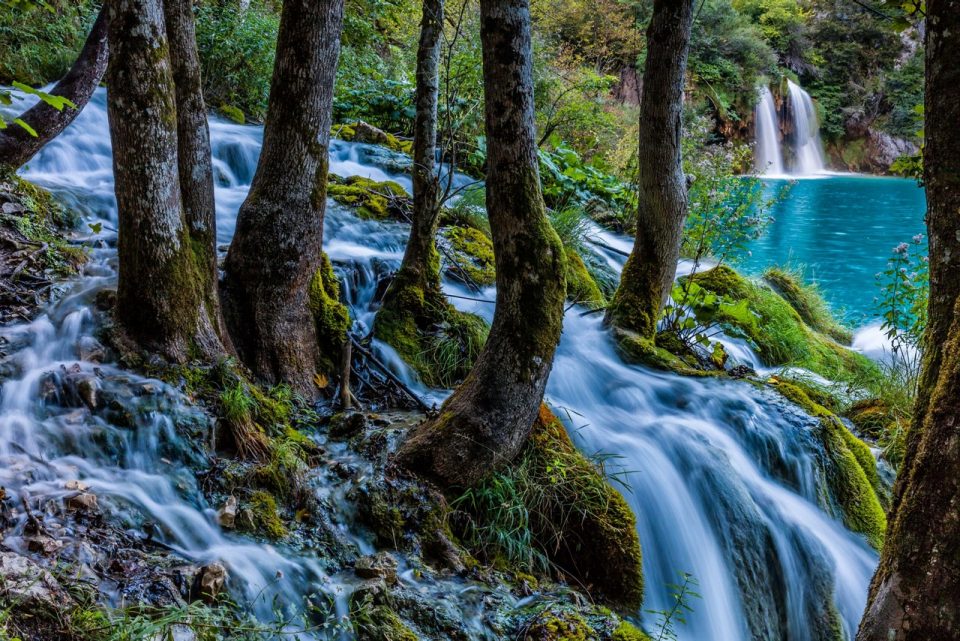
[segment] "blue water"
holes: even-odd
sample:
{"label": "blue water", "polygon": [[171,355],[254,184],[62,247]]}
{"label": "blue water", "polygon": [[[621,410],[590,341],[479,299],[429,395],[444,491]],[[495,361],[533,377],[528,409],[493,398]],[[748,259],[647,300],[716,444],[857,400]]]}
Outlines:
{"label": "blue water", "polygon": [[[914,235],[924,233],[925,194],[915,181],[909,179],[852,175],[838,175],[794,181],[786,198],[774,205],[770,213],[775,219],[761,238],[750,244],[751,255],[738,260],[738,266],[750,274],[759,274],[772,265],[803,266],[806,279],[817,283],[831,307],[851,325],[858,326],[877,317],[874,300],[878,292],[876,273],[884,269],[894,246],[901,242],[909,242]],[[782,187],[788,180],[765,180],[768,193]]]}

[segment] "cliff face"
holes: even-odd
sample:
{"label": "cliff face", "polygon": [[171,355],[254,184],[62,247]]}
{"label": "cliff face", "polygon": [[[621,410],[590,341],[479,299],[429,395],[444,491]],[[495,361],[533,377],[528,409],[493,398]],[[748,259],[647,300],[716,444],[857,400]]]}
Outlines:
{"label": "cliff face", "polygon": [[918,146],[911,141],[896,137],[887,132],[870,127],[859,137],[847,138],[827,146],[827,152],[830,164],[835,169],[864,173],[881,174],[889,173],[891,164],[900,156],[917,154],[919,150]]}

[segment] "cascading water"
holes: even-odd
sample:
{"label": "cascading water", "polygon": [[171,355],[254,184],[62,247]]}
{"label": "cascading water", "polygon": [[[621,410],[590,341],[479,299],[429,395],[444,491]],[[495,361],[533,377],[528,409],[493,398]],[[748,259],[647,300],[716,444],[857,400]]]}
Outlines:
{"label": "cascading water", "polygon": [[824,172],[824,160],[819,131],[819,124],[814,104],[809,94],[797,84],[788,79],[787,83],[792,117],[795,162],[792,172],[799,175],[809,175]]}
{"label": "cascading water", "polygon": [[[813,435],[816,421],[772,394],[741,383],[682,378],[622,364],[600,319],[574,308],[566,314],[564,332],[547,389],[550,402],[574,418],[570,433],[585,451],[619,455],[643,546],[647,591],[645,609],[670,609],[670,584],[682,570],[696,576],[702,596],[679,631],[681,641],[810,640],[825,639],[836,612],[847,637],[852,639],[876,560],[875,551],[817,507],[822,488],[821,452]],[[104,92],[100,90],[74,124],[31,162],[26,177],[50,189],[105,225],[102,232],[91,237],[91,260],[71,292],[33,322],[1,330],[14,350],[15,373],[4,383],[0,403],[0,482],[13,492],[53,498],[64,495],[64,482],[80,477],[101,496],[107,512],[130,528],[145,515],[160,524],[165,543],[187,558],[200,562],[220,560],[228,566],[235,595],[252,600],[267,588],[266,608],[274,597],[292,608],[302,604],[303,594],[319,590],[336,596],[338,615],[343,613],[351,580],[326,574],[319,558],[280,551],[221,531],[190,474],[170,460],[200,455],[179,437],[173,423],[190,412],[174,389],[102,364],[102,375],[157,387],[159,402],[133,430],[44,406],[40,383],[45,374],[76,362],[75,343],[95,330],[89,306],[97,290],[115,283],[115,209]],[[326,249],[340,270],[353,319],[369,328],[377,275],[397,268],[408,229],[397,222],[361,221],[340,206],[330,205],[325,225]],[[211,123],[220,242],[228,242],[234,227],[234,216],[249,187],[262,139],[262,129],[215,121]],[[330,171],[344,175],[357,174],[411,184],[401,166],[405,159],[374,147],[337,142],[332,146]],[[433,588],[433,598],[459,599],[456,606],[478,624],[471,634],[477,639],[498,638],[484,628],[468,586],[449,584]],[[494,306],[455,298],[457,305],[490,318]],[[628,240],[599,231],[606,245],[630,247]],[[401,376],[416,385],[415,377],[397,358],[389,359]],[[623,257],[598,250],[613,268],[620,269]],[[120,460],[103,443],[119,443]],[[93,371],[93,363],[80,363],[83,372]],[[446,392],[422,390],[436,399]],[[387,360],[390,348],[378,347]],[[367,552],[370,543],[355,543]]]}
{"label": "cascading water", "polygon": [[777,111],[773,96],[768,87],[762,86],[760,90],[760,99],[755,109],[755,135],[756,141],[755,152],[755,171],[760,175],[780,175],[784,174],[783,160],[779,140],[779,129],[777,121]]}

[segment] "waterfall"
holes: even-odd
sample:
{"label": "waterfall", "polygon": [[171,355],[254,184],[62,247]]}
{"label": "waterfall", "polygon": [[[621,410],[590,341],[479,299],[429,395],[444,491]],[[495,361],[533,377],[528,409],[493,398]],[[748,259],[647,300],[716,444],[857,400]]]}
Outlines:
{"label": "waterfall", "polygon": [[[815,436],[819,423],[774,394],[746,383],[680,377],[622,363],[600,315],[586,316],[576,307],[569,310],[546,394],[584,452],[616,455],[605,466],[619,467],[629,488],[622,491],[636,514],[646,578],[646,610],[669,609],[678,571],[695,575],[702,595],[677,631],[680,641],[822,640],[834,622],[853,638],[878,556],[865,542],[820,507],[823,490],[822,450]],[[135,531],[147,517],[156,523],[162,543],[195,563],[219,560],[229,567],[233,596],[267,619],[275,599],[279,607],[294,607],[307,592],[321,591],[335,599],[340,616],[357,581],[350,569],[329,575],[326,561],[309,550],[287,550],[222,531],[187,465],[178,465],[193,449],[174,429],[178,414],[195,412],[173,389],[106,364],[80,363],[85,374],[101,368],[111,383],[127,379],[139,386],[149,383],[165,400],[133,429],[43,403],[39,393],[45,373],[76,362],[75,343],[97,331],[91,310],[96,290],[116,284],[116,217],[105,93],[101,88],[73,124],[34,159],[24,174],[104,225],[91,239],[91,260],[66,295],[32,322],[0,329],[0,336],[19,350],[8,357],[16,366],[0,390],[0,484],[15,496],[29,494],[35,501],[60,498],[66,481],[80,478],[98,494],[107,517]],[[376,275],[398,267],[409,227],[399,222],[358,219],[350,210],[330,202],[325,219],[325,248],[340,273],[353,320],[370,327]],[[219,243],[230,242],[237,210],[249,188],[262,141],[262,128],[211,120]],[[469,639],[503,638],[486,628],[486,599],[470,601],[470,594],[488,594],[463,580],[405,573],[403,580],[431,599],[445,599],[474,624]],[[331,172],[397,180],[409,188],[410,179],[399,166],[406,158],[372,146],[338,142],[331,144]],[[631,239],[594,228],[606,247],[631,247]],[[491,317],[493,305],[455,298],[457,307]],[[324,475],[318,483],[333,505],[340,502],[336,481]],[[411,385],[418,385],[412,372],[398,359],[385,357]],[[597,250],[619,272],[624,257]],[[449,391],[422,389],[431,398],[442,399]],[[509,592],[490,598],[515,604]],[[652,628],[656,616],[637,613]],[[471,299],[494,299],[489,290]],[[459,292],[457,284],[447,282],[447,292]],[[363,550],[373,547],[368,539],[357,543]]]}
{"label": "waterfall", "polygon": [[790,102],[794,135],[794,153],[795,157],[793,173],[799,175],[808,175],[824,172],[824,161],[819,131],[819,124],[814,105],[809,94],[797,84],[788,79],[788,95]]}
{"label": "waterfall", "polygon": [[780,175],[784,174],[783,160],[779,142],[779,129],[777,119],[777,112],[773,96],[768,87],[762,86],[760,90],[760,100],[755,109],[755,135],[756,139],[755,154],[755,169],[758,175]]}

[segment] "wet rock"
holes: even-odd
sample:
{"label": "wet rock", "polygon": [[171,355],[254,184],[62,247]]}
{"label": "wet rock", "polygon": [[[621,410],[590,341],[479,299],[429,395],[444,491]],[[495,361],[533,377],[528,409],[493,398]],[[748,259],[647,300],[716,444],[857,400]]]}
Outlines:
{"label": "wet rock", "polygon": [[234,529],[236,525],[236,519],[238,507],[238,502],[235,496],[230,495],[227,499],[225,503],[218,512],[217,516],[220,526],[226,529]]}
{"label": "wet rock", "polygon": [[382,578],[388,584],[395,584],[397,581],[397,572],[398,562],[393,556],[386,552],[379,552],[375,554],[362,557],[357,560],[354,567],[355,574],[361,578],[370,579]]}
{"label": "wet rock", "polygon": [[57,376],[52,372],[48,372],[42,375],[39,384],[39,397],[44,404],[52,404],[57,402],[60,392]]}
{"label": "wet rock", "polygon": [[94,302],[96,308],[101,311],[112,311],[115,306],[116,302],[117,293],[115,289],[104,289],[97,292]]}
{"label": "wet rock", "polygon": [[739,364],[728,370],[728,375],[733,378],[744,378],[756,375],[756,371],[752,368],[743,364]]}
{"label": "wet rock", "polygon": [[27,549],[31,552],[44,555],[53,555],[62,549],[65,544],[61,541],[53,538],[44,534],[39,534],[35,536],[27,538]]}
{"label": "wet rock", "polygon": [[365,416],[358,412],[336,414],[331,418],[329,426],[329,433],[332,438],[349,438],[359,433],[365,429],[367,421]]}
{"label": "wet rock", "polygon": [[90,492],[82,491],[69,497],[65,500],[65,504],[68,511],[86,513],[90,513],[98,511],[98,503],[97,496]]}
{"label": "wet rock", "polygon": [[223,591],[225,587],[228,575],[225,567],[220,563],[215,562],[201,567],[194,580],[192,592],[193,597],[208,603],[214,602]]}
{"label": "wet rock", "polygon": [[0,552],[0,598],[9,603],[15,603],[22,609],[53,611],[64,611],[71,606],[71,599],[52,574],[28,558],[12,552]]}
{"label": "wet rock", "polygon": [[100,363],[105,359],[106,353],[106,349],[101,343],[91,336],[84,336],[79,339],[77,346],[77,355],[81,361]]}

